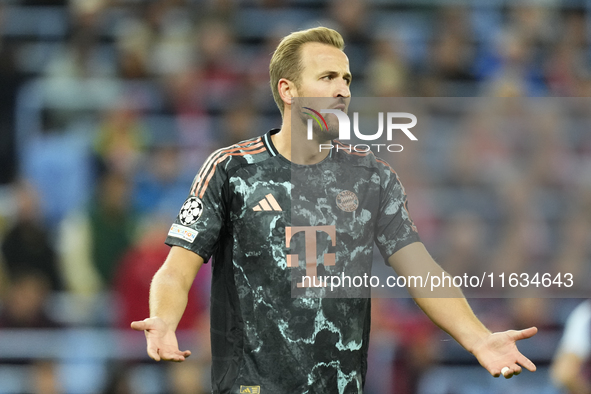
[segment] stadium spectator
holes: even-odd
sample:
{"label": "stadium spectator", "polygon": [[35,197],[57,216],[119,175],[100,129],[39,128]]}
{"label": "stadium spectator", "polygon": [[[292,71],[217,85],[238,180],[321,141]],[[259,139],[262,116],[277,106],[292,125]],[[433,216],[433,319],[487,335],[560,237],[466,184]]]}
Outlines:
{"label": "stadium spectator", "polygon": [[67,281],[69,290],[81,294],[94,294],[100,290],[110,290],[113,283],[114,276],[121,258],[132,242],[136,229],[136,219],[131,200],[131,184],[126,176],[113,172],[105,172],[101,178],[95,192],[95,197],[90,206],[86,210],[72,212],[61,223],[58,243],[60,247],[60,253],[64,275]]}
{"label": "stadium spectator", "polygon": [[[268,64],[280,38],[300,28],[325,22],[346,30],[355,95],[448,96],[506,95],[591,96],[589,5],[580,0],[534,4],[491,2],[455,6],[439,0],[426,7],[423,3],[378,1],[196,0],[4,0],[0,9],[0,243],[13,243],[3,239],[17,218],[12,202],[13,181],[20,175],[32,180],[44,194],[38,214],[49,249],[54,249],[53,227],[60,219],[59,256],[62,266],[51,270],[64,278],[66,292],[47,296],[58,300],[95,300],[108,295],[92,261],[91,232],[88,200],[98,179],[89,167],[93,140],[114,141],[97,149],[107,167],[116,167],[134,182],[133,207],[141,189],[141,211],[166,210],[173,192],[160,190],[172,180],[165,173],[176,163],[192,177],[210,152],[232,140],[228,130],[248,131],[247,123],[268,129],[280,121],[268,88]],[[522,118],[515,101],[478,99],[461,101],[484,105],[464,124],[458,108],[442,107],[428,114],[432,121],[419,135],[420,143],[405,146],[405,153],[385,159],[398,171],[409,195],[414,222],[421,231],[421,239],[447,269],[458,255],[460,266],[478,269],[469,263],[471,254],[489,262],[489,251],[495,251],[489,267],[501,262],[517,272],[539,270],[573,273],[576,290],[588,291],[591,222],[588,215],[591,178],[591,125],[588,100],[549,100],[569,110],[554,121],[552,111]],[[471,303],[476,313],[492,330],[511,325],[514,314],[528,321],[544,321],[544,327],[551,329],[561,313],[568,300],[558,300],[555,310],[529,301],[510,304],[489,299]],[[146,149],[143,137],[131,141],[124,136],[128,129],[144,127],[161,132],[175,148]],[[463,228],[454,215],[468,210],[483,219],[481,230],[470,224]],[[67,307],[68,314],[91,325],[91,311]],[[476,250],[464,248],[466,239],[484,233],[487,240]],[[381,360],[398,362],[396,348],[384,344]],[[390,374],[384,382],[404,384],[401,376]],[[9,294],[12,288],[7,280],[0,284],[0,293]],[[149,111],[124,112],[150,102]],[[104,78],[91,90],[86,83],[97,77]],[[255,112],[234,107],[246,101]],[[107,127],[121,133],[104,138]],[[392,391],[386,383],[378,389],[379,393]],[[214,75],[218,67],[225,67],[226,75]],[[385,299],[385,311],[397,310]],[[219,63],[209,61],[223,51]],[[116,304],[107,304],[105,310],[116,310]]]}
{"label": "stadium spectator", "polygon": [[48,232],[44,225],[42,213],[39,203],[41,198],[34,186],[24,180],[20,180],[15,184],[16,220],[9,229],[2,241],[1,248],[8,277],[12,280],[24,273],[35,273],[40,275],[48,281],[49,288],[53,290],[62,290],[62,279],[55,251]]}
{"label": "stadium spectator", "polygon": [[184,200],[186,192],[183,186],[187,178],[190,178],[181,164],[180,148],[174,145],[168,145],[162,143],[153,145],[146,155],[146,159],[140,169],[135,173],[133,189],[133,209],[137,215],[150,215],[156,213],[173,217],[178,212],[178,204]]}
{"label": "stadium spectator", "polygon": [[[21,270],[19,273],[13,276],[9,284],[9,290],[6,294],[0,314],[0,328],[56,328],[60,326],[56,320],[47,312],[47,302],[51,293],[50,282],[46,276],[39,272]],[[27,359],[30,355],[23,355]]]}

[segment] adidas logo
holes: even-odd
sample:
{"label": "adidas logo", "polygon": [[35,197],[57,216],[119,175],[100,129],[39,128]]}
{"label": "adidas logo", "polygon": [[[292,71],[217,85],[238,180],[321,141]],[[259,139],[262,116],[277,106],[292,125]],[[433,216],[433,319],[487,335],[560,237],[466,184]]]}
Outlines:
{"label": "adidas logo", "polygon": [[282,211],[282,210],[278,203],[272,194],[268,193],[253,209],[253,211]]}

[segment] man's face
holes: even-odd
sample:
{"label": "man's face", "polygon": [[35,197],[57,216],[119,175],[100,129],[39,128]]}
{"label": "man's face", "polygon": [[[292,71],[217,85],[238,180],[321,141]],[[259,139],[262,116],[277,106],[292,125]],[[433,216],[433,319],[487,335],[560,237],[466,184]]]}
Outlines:
{"label": "man's face", "polygon": [[[323,108],[313,108],[318,111],[322,109],[339,109],[346,113],[349,102],[350,94],[349,87],[352,79],[350,71],[348,58],[343,51],[330,45],[312,42],[304,44],[300,50],[300,54],[303,67],[296,89],[294,97],[317,98],[327,98],[327,100],[313,100],[311,106],[316,107],[320,106]],[[321,139],[332,139],[338,137],[338,120],[334,114],[324,114],[328,127],[328,135],[320,135]],[[299,117],[305,124],[309,118],[301,109],[293,107],[291,111],[297,111]],[[300,101],[296,107],[307,106]],[[314,131],[318,133],[323,132],[315,126]]]}

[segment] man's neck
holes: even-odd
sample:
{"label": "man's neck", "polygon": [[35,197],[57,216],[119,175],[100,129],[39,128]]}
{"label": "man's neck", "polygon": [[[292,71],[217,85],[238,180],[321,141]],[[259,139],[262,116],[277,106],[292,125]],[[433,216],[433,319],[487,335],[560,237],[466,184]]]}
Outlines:
{"label": "man's neck", "polygon": [[270,136],[275,147],[280,154],[293,163],[303,165],[310,165],[319,163],[328,156],[330,149],[320,149],[321,144],[331,144],[331,141],[317,141],[316,139],[308,140],[304,134],[300,135],[292,135],[290,110],[286,108],[283,119],[282,127],[279,132]]}

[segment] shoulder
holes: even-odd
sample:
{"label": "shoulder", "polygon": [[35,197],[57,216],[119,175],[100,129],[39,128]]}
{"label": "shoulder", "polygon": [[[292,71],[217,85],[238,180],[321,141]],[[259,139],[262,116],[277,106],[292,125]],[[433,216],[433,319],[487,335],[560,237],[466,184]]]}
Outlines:
{"label": "shoulder", "polygon": [[214,151],[206,160],[199,171],[194,180],[191,189],[191,193],[201,197],[210,184],[213,183],[220,185],[225,181],[230,172],[237,170],[243,166],[263,161],[270,157],[270,155],[261,137],[255,137]]}
{"label": "shoulder", "polygon": [[396,178],[397,174],[388,162],[376,156],[371,150],[366,151],[356,150],[350,145],[345,144],[337,140],[333,140],[334,144],[335,156],[338,160],[343,162],[343,164],[366,168],[374,171],[383,178]]}
{"label": "shoulder", "polygon": [[201,172],[213,169],[222,169],[226,171],[245,165],[259,162],[271,157],[261,137],[260,136],[251,139],[245,140],[229,146],[216,150],[208,157],[203,166]]}
{"label": "shoulder", "polygon": [[587,325],[591,324],[591,301],[587,300],[578,305],[573,311],[570,315],[566,324]]}
{"label": "shoulder", "polygon": [[561,352],[578,354],[581,358],[587,358],[591,352],[591,302],[588,300],[579,305],[572,311],[567,320],[565,326],[564,331],[559,348]]}

